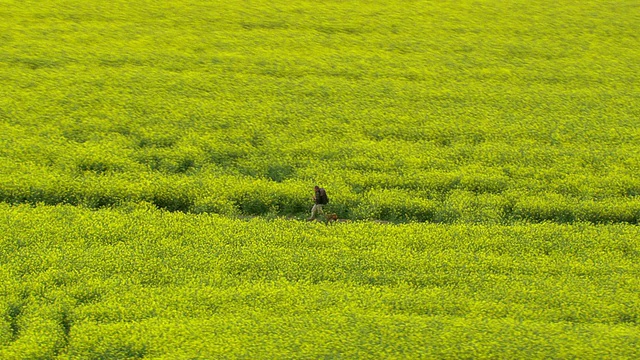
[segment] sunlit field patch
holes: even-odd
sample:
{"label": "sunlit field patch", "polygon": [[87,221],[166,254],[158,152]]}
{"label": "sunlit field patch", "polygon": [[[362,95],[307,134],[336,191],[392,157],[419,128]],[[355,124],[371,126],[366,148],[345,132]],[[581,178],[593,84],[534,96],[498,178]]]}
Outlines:
{"label": "sunlit field patch", "polygon": [[232,219],[211,214],[191,215],[157,210],[150,206],[118,210],[92,210],[68,206],[1,206],[0,235],[2,270],[2,354],[4,358],[40,358],[219,357],[447,357],[635,357],[640,336],[638,332],[640,229],[627,225],[555,224],[515,225],[421,224],[385,225],[369,222],[330,225],[282,219]]}

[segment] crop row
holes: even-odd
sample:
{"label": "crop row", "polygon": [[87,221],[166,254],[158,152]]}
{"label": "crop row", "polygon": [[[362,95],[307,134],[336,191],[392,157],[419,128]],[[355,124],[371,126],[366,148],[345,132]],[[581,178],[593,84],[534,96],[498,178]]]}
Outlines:
{"label": "crop row", "polygon": [[[166,210],[193,213],[214,213],[231,216],[244,215],[305,216],[311,206],[312,182],[293,179],[277,182],[268,179],[245,176],[217,175],[165,175],[157,173],[122,174],[115,176],[73,176],[33,166],[19,166],[20,171],[0,178],[0,200],[10,204],[31,203],[84,205],[93,208],[123,206],[133,203],[145,202]],[[520,221],[533,222],[549,221],[563,223],[584,221],[595,223],[638,223],[640,216],[640,199],[636,196],[613,196],[600,199],[571,197],[548,190],[525,192],[518,189],[505,189],[498,192],[483,192],[468,184],[485,182],[486,176],[465,177],[454,173],[438,173],[424,175],[424,189],[385,188],[383,184],[358,190],[338,181],[326,187],[332,200],[326,210],[346,219],[374,219],[398,222],[421,221],[444,223],[500,223],[507,224]],[[363,179],[369,183],[376,178],[371,176]],[[346,173],[342,179],[348,179],[353,174]],[[490,180],[485,186],[492,186]]]}

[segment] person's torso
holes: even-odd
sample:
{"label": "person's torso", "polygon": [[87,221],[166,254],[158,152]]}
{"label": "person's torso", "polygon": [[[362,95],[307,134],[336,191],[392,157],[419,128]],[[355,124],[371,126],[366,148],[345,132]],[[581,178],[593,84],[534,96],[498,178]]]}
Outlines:
{"label": "person's torso", "polygon": [[322,204],[324,203],[324,199],[326,196],[326,192],[324,188],[320,188],[316,193],[316,203],[318,204]]}

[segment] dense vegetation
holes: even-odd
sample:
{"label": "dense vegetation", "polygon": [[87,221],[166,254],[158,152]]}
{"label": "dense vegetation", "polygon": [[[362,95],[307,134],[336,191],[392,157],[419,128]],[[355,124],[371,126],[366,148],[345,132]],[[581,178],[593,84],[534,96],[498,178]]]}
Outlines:
{"label": "dense vegetation", "polygon": [[37,5],[5,0],[0,11],[0,199],[10,203],[80,204],[97,207],[144,201],[165,209],[192,212],[298,215],[308,210],[312,185],[326,186],[340,217],[356,219],[373,218],[400,221],[511,223],[515,220],[569,222],[576,221],[637,223],[640,215],[640,145],[638,76],[640,69],[638,45],[639,11],[635,1],[579,1],[445,2],[434,1],[332,2],[240,2],[178,1],[164,4],[142,1],[55,1]]}
{"label": "dense vegetation", "polygon": [[[639,358],[640,276],[640,92],[640,4],[630,0],[520,0],[240,1],[58,0],[48,1],[0,0],[0,359],[239,358]],[[294,220],[308,216],[315,184],[325,187],[331,199],[328,210],[353,221],[330,226]]]}
{"label": "dense vegetation", "polygon": [[158,211],[148,207],[94,211],[68,206],[12,207],[0,206],[1,306],[7,314],[0,322],[0,358],[113,358],[329,358],[333,357],[364,358],[398,357],[405,358],[636,358],[639,353],[640,228],[626,225],[464,225],[424,224],[384,225],[367,222],[332,226],[295,221],[255,219],[247,221],[207,214],[191,215]]}

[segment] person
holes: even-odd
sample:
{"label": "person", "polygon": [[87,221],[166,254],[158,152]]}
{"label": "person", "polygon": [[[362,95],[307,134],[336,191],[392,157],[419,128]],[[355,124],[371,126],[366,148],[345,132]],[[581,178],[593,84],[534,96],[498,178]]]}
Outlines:
{"label": "person", "polygon": [[306,220],[310,221],[314,220],[318,214],[324,214],[323,209],[323,205],[328,204],[328,198],[325,189],[320,187],[316,185],[314,188],[314,194],[313,199],[315,203],[311,210],[311,217]]}

